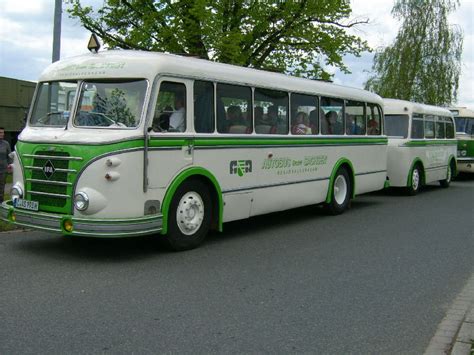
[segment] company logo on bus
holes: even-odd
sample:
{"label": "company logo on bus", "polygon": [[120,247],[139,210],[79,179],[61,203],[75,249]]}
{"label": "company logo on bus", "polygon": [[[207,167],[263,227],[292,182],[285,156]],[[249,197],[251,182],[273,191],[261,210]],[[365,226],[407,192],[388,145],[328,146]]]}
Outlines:
{"label": "company logo on bus", "polygon": [[54,174],[55,170],[54,166],[50,160],[48,160],[43,167],[43,172],[47,179],[50,179],[53,174]]}
{"label": "company logo on bus", "polygon": [[253,172],[252,171],[252,161],[250,160],[235,160],[230,162],[230,174],[236,174],[241,177],[245,174]]}

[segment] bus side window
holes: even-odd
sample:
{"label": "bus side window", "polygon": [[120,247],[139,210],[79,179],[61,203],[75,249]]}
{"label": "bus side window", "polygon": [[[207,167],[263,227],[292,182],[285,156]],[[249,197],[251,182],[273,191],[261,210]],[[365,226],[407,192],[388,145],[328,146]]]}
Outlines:
{"label": "bus side window", "polygon": [[292,128],[291,130],[292,134],[304,135],[309,134],[315,135],[319,133],[319,119],[318,98],[319,97],[301,94],[291,94],[291,124]]}
{"label": "bus side window", "polygon": [[259,134],[288,134],[288,93],[280,91],[256,88],[254,92],[254,106],[255,128],[255,132]]}
{"label": "bus side window", "polygon": [[435,118],[436,134],[436,138],[440,138],[441,139],[446,137],[445,130],[445,118],[440,116],[436,116]]}
{"label": "bus side window", "polygon": [[411,138],[418,139],[420,139],[424,138],[424,124],[423,115],[415,113],[414,112],[412,116],[411,129]]}
{"label": "bus side window", "polygon": [[194,81],[194,125],[196,133],[214,133],[214,85],[212,82],[202,81]]}
{"label": "bus side window", "polygon": [[348,100],[345,107],[346,123],[346,135],[365,135],[366,131],[366,120],[365,103],[361,102]]}
{"label": "bus side window", "polygon": [[321,108],[324,113],[324,117],[321,117],[320,125],[322,134],[335,135],[343,135],[344,133],[343,113],[344,101],[340,99],[331,98],[325,97],[321,97]]}
{"label": "bus side window", "polygon": [[153,119],[152,128],[154,131],[163,132],[184,132],[186,129],[186,89],[185,84],[173,82],[165,81],[161,83]]}
{"label": "bus side window", "polygon": [[426,115],[425,118],[424,122],[425,122],[424,128],[425,138],[435,138],[435,131],[434,116],[432,115]]}
{"label": "bus side window", "polygon": [[253,112],[251,104],[252,93],[250,87],[225,84],[217,83],[217,129],[219,133],[230,134],[250,134],[252,131],[252,112]]}
{"label": "bus side window", "polygon": [[370,135],[377,135],[381,134],[381,115],[380,110],[377,105],[373,104],[368,104],[368,113],[367,130],[367,134]]}
{"label": "bus side window", "polygon": [[455,136],[454,129],[454,125],[452,119],[453,118],[447,117],[446,120],[446,138],[454,138]]}

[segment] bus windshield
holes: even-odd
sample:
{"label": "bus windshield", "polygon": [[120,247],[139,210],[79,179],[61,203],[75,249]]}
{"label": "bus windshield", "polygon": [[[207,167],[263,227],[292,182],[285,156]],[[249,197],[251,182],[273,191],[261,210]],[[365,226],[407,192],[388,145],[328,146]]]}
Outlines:
{"label": "bus windshield", "polygon": [[30,125],[35,126],[41,126],[64,127],[67,122],[77,88],[77,83],[73,82],[43,82],[38,85],[36,97],[30,121]]}
{"label": "bus windshield", "polygon": [[409,119],[408,115],[385,115],[385,132],[387,136],[394,137],[400,137],[407,138],[408,134],[408,123]]}
{"label": "bus windshield", "polygon": [[84,127],[91,127],[130,128],[138,126],[142,112],[147,86],[146,80],[135,80],[131,81],[112,82],[108,81],[84,81],[81,87],[80,97],[77,112],[73,122],[75,126]]}
{"label": "bus windshield", "polygon": [[472,135],[474,135],[474,118],[470,117],[455,117],[456,125],[456,132],[459,133],[466,133]]}

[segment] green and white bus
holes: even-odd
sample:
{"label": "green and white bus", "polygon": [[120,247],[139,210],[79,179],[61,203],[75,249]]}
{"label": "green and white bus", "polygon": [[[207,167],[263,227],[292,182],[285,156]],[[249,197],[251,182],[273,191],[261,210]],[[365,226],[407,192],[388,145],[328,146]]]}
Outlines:
{"label": "green and white bus", "polygon": [[387,170],[390,186],[397,187],[405,187],[409,195],[414,195],[418,193],[422,185],[437,181],[444,187],[448,187],[453,176],[456,172],[456,150],[455,125],[451,112],[444,108],[395,99],[384,99],[385,127],[385,132],[388,137],[388,161]]}
{"label": "green and white bus", "polygon": [[356,195],[382,189],[386,183],[387,139],[383,134],[382,98],[367,91],[192,58],[166,54],[120,50],[93,53],[59,61],[49,66],[40,76],[26,127],[20,135],[14,154],[12,200],[1,204],[1,218],[15,224],[60,233],[69,236],[112,237],[163,234],[173,249],[182,250],[199,246],[210,228],[222,231],[223,223],[301,206],[324,203],[333,214],[342,213]]}
{"label": "green and white bus", "polygon": [[456,137],[458,141],[457,160],[459,172],[470,173],[474,173],[474,111],[463,107],[458,107],[456,108],[450,108],[450,110],[453,114],[456,122]]}

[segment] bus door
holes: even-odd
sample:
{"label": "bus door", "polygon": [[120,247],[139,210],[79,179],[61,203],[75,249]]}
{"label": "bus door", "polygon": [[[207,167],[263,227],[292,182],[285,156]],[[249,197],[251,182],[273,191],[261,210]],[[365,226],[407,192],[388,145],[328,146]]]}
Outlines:
{"label": "bus door", "polygon": [[172,78],[162,78],[158,81],[159,89],[158,93],[155,97],[155,105],[152,118],[149,123],[148,132],[148,139],[147,156],[148,164],[147,168],[148,188],[163,188],[168,186],[174,176],[185,167],[193,164],[194,148],[194,140],[193,135],[185,132],[192,131],[192,127],[188,127],[191,121],[189,118],[191,113],[193,100],[189,93],[192,86],[192,81]]}

